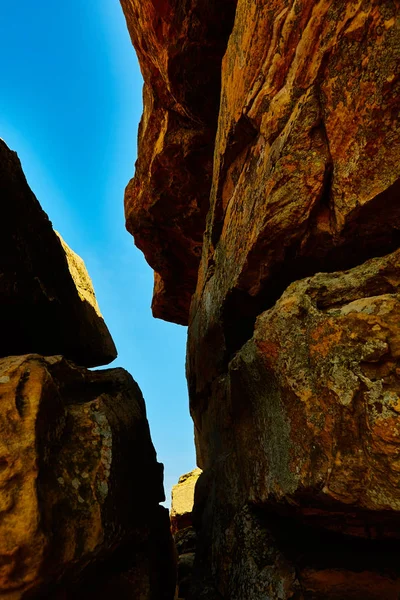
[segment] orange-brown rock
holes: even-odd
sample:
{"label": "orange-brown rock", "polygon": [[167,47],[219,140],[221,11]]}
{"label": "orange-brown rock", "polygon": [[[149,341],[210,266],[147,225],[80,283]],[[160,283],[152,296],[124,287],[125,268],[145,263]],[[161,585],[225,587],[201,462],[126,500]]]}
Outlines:
{"label": "orange-brown rock", "polygon": [[37,353],[47,355],[62,354],[81,365],[95,366],[111,362],[116,356],[116,349],[97,305],[91,281],[82,260],[68,248],[52,228],[51,223],[27,183],[17,156],[0,139],[0,197],[2,204],[2,217],[0,227],[0,301],[1,305],[0,326],[0,357],[16,354]]}
{"label": "orange-brown rock", "polygon": [[[221,598],[259,600],[263,598],[395,598],[400,589],[399,570],[389,557],[398,554],[396,543],[389,540],[399,534],[398,357],[397,345],[399,260],[398,253],[400,222],[399,202],[400,154],[398,67],[400,60],[399,1],[262,2],[239,0],[233,29],[222,65],[222,92],[214,158],[213,187],[197,287],[191,306],[187,362],[191,409],[195,424],[199,466],[206,470],[200,478],[195,506],[198,531],[197,580],[192,599],[201,598],[200,581]],[[315,549],[309,549],[307,539],[314,541]]]}
{"label": "orange-brown rock", "polygon": [[[284,504],[311,520],[329,527],[368,537],[400,536],[400,474],[398,466],[400,459],[400,344],[400,250],[386,257],[373,259],[360,266],[343,273],[322,274],[291,284],[274,306],[258,317],[253,338],[246,343],[229,363],[227,374],[214,381],[208,404],[193,412],[199,429],[198,446],[205,469],[213,467],[216,456],[221,457],[240,473],[240,490],[235,495],[255,504]],[[368,525],[359,516],[359,511],[368,512]],[[331,521],[326,519],[325,510],[336,513]]]}
{"label": "orange-brown rock", "polygon": [[[400,526],[399,359],[400,133],[399,126],[400,0],[272,0],[238,0],[234,24],[221,66],[221,89],[208,215],[196,288],[190,307],[187,367],[191,412],[194,419],[198,462],[203,471],[196,486],[194,517],[198,538],[190,600],[359,600],[398,599],[400,592],[399,548]],[[134,7],[134,2],[123,2],[145,77],[145,110],[140,135],[138,169],[126,195],[128,219],[139,243],[157,271],[155,305],[157,314],[171,319],[171,305],[183,316],[191,290],[179,275],[171,289],[166,279],[178,274],[174,252],[182,252],[182,236],[161,237],[175,218],[164,190],[182,190],[182,180],[202,186],[205,179],[200,160],[188,177],[186,157],[190,150],[189,134],[180,137],[160,108],[168,104],[165,91],[174,89],[168,59],[191,38],[185,26],[180,27],[179,45],[168,26],[172,14],[184,25],[192,19],[191,4],[150,3]],[[201,81],[204,67],[188,57],[182,82]],[[174,114],[181,114],[180,89],[173,94]],[[183,286],[174,304],[170,300],[179,283]],[[193,217],[191,201],[183,218]],[[184,213],[183,202],[172,205]]]}
{"label": "orange-brown rock", "polygon": [[191,296],[195,288],[211,185],[213,149],[217,123],[221,75],[221,61],[232,26],[236,0],[192,0],[180,4],[172,0],[121,0],[132,40],[137,52],[144,80],[144,111],[139,130],[139,145],[135,176],[126,189],[125,210],[128,230],[134,235],[136,244],[144,253],[147,260],[155,271],[154,295],[152,308],[154,316],[182,324],[187,324]]}
{"label": "orange-brown rock", "polygon": [[[196,366],[196,372],[217,368],[225,353],[232,355],[252,334],[256,316],[274,303],[290,282],[318,271],[331,271],[358,265],[368,258],[393,250],[400,243],[399,178],[400,137],[398,116],[400,101],[397,74],[400,58],[399,1],[328,1],[312,3],[278,1],[272,2],[238,2],[235,24],[224,60],[221,106],[216,144],[211,207],[197,290],[192,307],[191,336],[196,346],[189,353],[213,364]],[[212,339],[213,353],[207,348],[207,339]]]}
{"label": "orange-brown rock", "polygon": [[[174,582],[168,581],[168,572],[172,572],[170,537],[167,512],[157,504],[163,499],[162,468],[157,462],[146,418],[144,402],[139,389],[128,373],[121,369],[92,372],[78,367],[58,356],[45,358],[38,355],[27,355],[0,359],[0,598],[15,600],[26,598],[77,598],[84,588],[85,598],[102,597],[100,593],[92,594],[91,564],[96,565],[95,582],[104,586],[109,578],[131,580],[131,595],[134,581],[138,600],[172,599]],[[81,583],[74,588],[74,580]],[[133,597],[120,594],[120,598]]]}

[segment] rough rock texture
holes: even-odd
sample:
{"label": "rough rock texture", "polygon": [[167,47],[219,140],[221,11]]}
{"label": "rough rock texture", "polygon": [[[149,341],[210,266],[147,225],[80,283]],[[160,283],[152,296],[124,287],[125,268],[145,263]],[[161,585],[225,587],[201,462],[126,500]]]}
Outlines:
{"label": "rough rock texture", "polygon": [[373,2],[324,1],[318,3],[282,2],[248,2],[244,0],[238,4],[235,24],[223,63],[223,84],[210,214],[197,290],[192,307],[191,338],[197,348],[190,347],[191,360],[198,360],[192,371],[201,374],[200,361],[208,361],[205,379],[218,372],[222,365],[252,334],[256,316],[273,304],[291,281],[319,271],[330,271],[354,266],[373,256],[393,250],[399,242],[399,139],[398,112],[400,101],[396,70],[400,59],[400,28],[395,18],[400,3],[391,1]]}
{"label": "rough rock texture", "polygon": [[[230,362],[226,373],[212,383],[208,405],[202,404],[200,425],[197,435],[199,453],[206,473],[200,479],[196,509],[204,555],[197,556],[203,569],[216,573],[217,591],[225,598],[262,598],[267,588],[271,598],[289,598],[300,588],[305,598],[396,598],[400,592],[400,571],[397,566],[400,550],[399,474],[400,446],[399,390],[400,250],[386,257],[377,258],[344,273],[320,274],[292,284],[273,307],[258,317],[253,338],[245,344]],[[286,590],[282,596],[280,581],[285,581]]]}
{"label": "rough rock texture", "polygon": [[171,512],[170,516],[171,522],[171,526],[173,533],[191,524],[191,515],[193,507],[195,486],[202,471],[198,467],[192,471],[183,475],[179,479],[178,484],[172,488],[171,500]]}
{"label": "rough rock texture", "polygon": [[171,527],[178,556],[177,583],[176,600],[184,600],[188,595],[190,590],[196,547],[196,533],[193,526],[192,513],[194,501],[195,486],[202,471],[198,468],[180,477],[177,485],[172,488],[172,496],[170,520],[171,520]]}
{"label": "rough rock texture", "polygon": [[[208,581],[218,598],[234,599],[323,598],[397,598],[400,591],[400,574],[397,566],[399,527],[399,419],[398,288],[400,265],[397,251],[399,226],[399,146],[397,68],[400,59],[399,2],[239,2],[234,27],[223,63],[223,81],[210,208],[197,289],[192,303],[188,350],[188,371],[192,414],[195,422],[199,464],[205,471],[198,486],[197,523],[200,532],[197,562],[198,580]],[[203,597],[199,587],[193,590],[193,598]]]}
{"label": "rough rock texture", "polygon": [[145,83],[143,92],[144,110],[139,131],[139,150],[135,176],[126,189],[125,210],[128,230],[134,235],[136,244],[144,253],[147,260],[155,271],[154,295],[152,308],[154,316],[182,324],[187,324],[191,296],[195,288],[211,185],[213,148],[217,122],[221,74],[221,61],[232,26],[236,0],[191,0],[181,3],[170,0],[121,0],[132,40],[137,52]]}
{"label": "rough rock texture", "polygon": [[[234,23],[221,66],[221,90],[208,216],[197,283],[190,310],[187,368],[192,416],[195,424],[198,464],[204,471],[197,484],[194,514],[198,540],[191,600],[398,599],[400,592],[399,551],[400,522],[399,357],[400,135],[399,128],[400,0],[272,0],[238,0]],[[163,230],[172,223],[169,204],[160,204],[158,192],[149,183],[151,161],[166,147],[161,125],[145,138],[152,111],[149,98],[160,97],[158,89],[169,79],[158,65],[151,80],[146,71],[145,105],[136,178],[127,193],[128,220],[133,219],[136,238],[150,234],[147,207],[154,202],[151,225]],[[177,46],[174,36],[162,37],[172,13],[184,24],[192,18],[191,3],[141,3],[141,15],[158,13],[157,29],[142,18],[127,20],[142,63],[172,56]],[[169,306],[181,306],[182,319],[187,302],[182,292],[179,304],[164,282],[175,274],[176,262],[156,236],[150,235],[145,253],[165,257],[167,274],[156,275],[156,291],[168,309],[158,315],[170,318]],[[184,161],[181,168],[166,159],[159,182],[179,181],[187,175]],[[202,69],[192,60],[182,80],[190,93],[193,79],[202,80]],[[198,188],[204,181],[201,162],[194,172]],[[174,156],[183,156],[187,147],[178,138]],[[214,28],[208,27],[203,42],[207,46]],[[159,52],[154,38],[165,41]],[[174,246],[181,252],[183,237]],[[190,38],[183,26],[180,36]]]}
{"label": "rough rock texture", "polygon": [[[96,584],[103,589],[113,575],[117,582],[124,581],[140,600],[169,599],[173,597],[172,554],[167,512],[157,504],[163,499],[162,467],[157,461],[149,432],[142,395],[130,375],[121,369],[91,372],[78,367],[58,356],[45,358],[38,355],[7,357],[0,360],[0,597],[9,600],[28,598],[75,598],[84,593],[84,598],[104,597],[94,592],[90,577],[90,565],[94,562]],[[121,592],[119,598],[131,598],[127,591],[125,595]]]}
{"label": "rough rock texture", "polygon": [[0,199],[2,206],[2,216],[0,226],[0,302],[1,306],[0,321],[0,356],[34,353],[46,355],[62,354],[79,364],[87,366],[97,366],[111,362],[117,355],[113,341],[100,313],[89,276],[82,260],[72,252],[53,230],[50,222],[27,183],[17,156],[0,139]]}

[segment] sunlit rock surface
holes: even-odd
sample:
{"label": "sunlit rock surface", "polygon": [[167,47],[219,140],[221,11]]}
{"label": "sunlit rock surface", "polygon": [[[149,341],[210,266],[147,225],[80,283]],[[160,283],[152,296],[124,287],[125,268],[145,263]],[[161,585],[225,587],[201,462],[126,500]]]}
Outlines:
{"label": "sunlit rock surface", "polygon": [[45,358],[38,355],[7,357],[0,361],[0,597],[15,600],[30,598],[98,598],[112,587],[121,588],[119,598],[137,598],[141,600],[166,599],[173,597],[173,559],[167,512],[157,504],[163,500],[162,465],[158,464],[150,437],[143,398],[137,385],[126,371],[119,369],[92,372],[78,367],[58,356]]}
{"label": "sunlit rock surface", "polygon": [[[188,373],[192,413],[195,423],[199,465],[206,471],[199,481],[196,505],[199,534],[197,562],[198,580],[207,581],[219,599],[291,598],[396,598],[400,589],[398,558],[399,505],[398,320],[398,286],[400,272],[397,248],[399,240],[399,97],[396,69],[400,57],[399,2],[249,2],[239,0],[235,22],[222,67],[222,90],[209,217],[196,293],[192,302],[188,349]],[[197,588],[193,598],[203,597]]]}
{"label": "sunlit rock surface", "polygon": [[144,109],[139,131],[139,145],[135,176],[127,187],[125,198],[125,211],[128,230],[134,235],[136,245],[143,251],[148,262],[155,271],[155,283],[152,309],[154,316],[182,324],[187,324],[191,296],[195,288],[211,185],[214,142],[217,125],[221,75],[221,61],[232,26],[236,0],[193,0],[179,5],[173,0],[121,0],[132,41],[136,49],[145,83],[143,95]]}
{"label": "sunlit rock surface", "polygon": [[[400,179],[399,122],[400,4],[399,0],[238,1],[232,30],[228,18],[224,38],[220,35],[222,63],[200,61],[188,53],[177,81],[173,58],[191,44],[195,16],[206,48],[215,31],[192,3],[122,1],[145,80],[145,107],[139,137],[139,154],[136,175],[126,191],[127,222],[155,271],[155,315],[183,323],[192,290],[175,257],[183,251],[195,281],[195,265],[182,234],[193,214],[191,190],[204,190],[206,219],[197,230],[196,247],[201,259],[190,308],[187,371],[199,466],[204,470],[197,483],[193,518],[198,536],[190,600],[309,600],[397,600],[400,592],[399,551],[399,305]],[[218,124],[214,147],[210,197],[206,197],[204,162],[198,160],[188,175],[186,158],[190,153],[191,127],[171,129],[172,115],[190,113],[189,94],[197,92],[206,66],[218,66],[221,84],[219,108],[204,102],[204,119]],[[223,18],[226,2],[215,2],[213,10]]]}
{"label": "sunlit rock surface", "polygon": [[191,525],[191,514],[193,509],[195,485],[201,473],[201,469],[197,468],[190,472],[181,476],[177,484],[172,489],[171,516],[171,526],[173,532],[183,528],[187,525]]}
{"label": "sunlit rock surface", "polygon": [[17,156],[0,139],[0,200],[2,208],[2,216],[0,224],[0,356],[31,353],[49,355],[62,354],[79,364],[87,366],[97,366],[111,362],[117,355],[113,341],[100,313],[91,281],[82,259],[72,252],[53,229],[51,223],[27,183]]}
{"label": "sunlit rock surface", "polygon": [[176,596],[177,600],[184,600],[190,592],[196,547],[196,534],[193,524],[192,511],[193,511],[195,488],[197,481],[202,471],[197,468],[190,472],[185,474],[180,477],[177,485],[172,488],[171,512],[170,516],[171,522],[171,527],[178,556],[177,581],[177,587]]}

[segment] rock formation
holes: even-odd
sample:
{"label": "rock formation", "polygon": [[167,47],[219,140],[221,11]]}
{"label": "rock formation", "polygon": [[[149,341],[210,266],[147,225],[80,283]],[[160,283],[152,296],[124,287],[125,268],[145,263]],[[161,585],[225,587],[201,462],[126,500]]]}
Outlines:
{"label": "rock formation", "polygon": [[[121,0],[146,82],[136,177],[126,190],[127,224],[156,272],[155,300],[155,315],[189,325],[187,368],[191,413],[194,419],[198,464],[204,471],[197,484],[194,516],[198,537],[192,600],[397,599],[400,593],[399,544],[399,324],[400,139],[399,128],[400,0],[323,0],[319,2],[238,0],[232,29],[227,18],[223,35],[214,36],[220,22],[227,3],[190,0],[186,3]],[[172,60],[193,45],[192,30],[203,35],[195,56],[205,48],[218,48],[219,59],[206,64],[220,71],[220,109],[211,115],[212,106],[204,104],[209,124],[217,122],[211,180],[205,177],[202,160],[190,172],[184,158],[189,155],[187,139],[176,135],[168,146],[169,119],[194,112],[197,105],[191,94],[207,82],[204,65],[188,57],[177,94]],[[204,231],[196,288],[187,317],[194,261],[177,271],[177,255],[191,257],[194,239],[187,221],[194,214],[190,190],[203,189],[202,214],[196,235]],[[198,142],[197,150],[211,148]],[[154,228],[164,235],[151,235]]]}
{"label": "rock formation", "polygon": [[[131,553],[148,541],[143,539],[143,524],[164,519],[157,502],[163,499],[162,472],[150,439],[143,398],[138,387],[128,373],[121,369],[92,372],[75,366],[59,356],[43,358],[39,354],[0,359],[1,426],[0,489],[2,519],[0,543],[0,596],[23,598],[29,590],[44,590],[46,585],[61,581],[67,572],[69,579],[77,577],[88,564],[104,561],[122,543],[131,540]],[[149,571],[147,578],[155,577]]]}
{"label": "rock formation", "polygon": [[115,346],[101,316],[84,263],[59,237],[28,186],[16,155],[0,142],[0,189],[3,208],[0,242],[0,293],[2,334],[0,346],[0,555],[0,598],[6,600],[107,600],[112,594],[120,600],[172,600],[175,586],[175,562],[167,510],[158,505],[164,499],[162,466],[157,461],[148,426],[144,401],[139,388],[130,375],[122,369],[91,371],[75,364],[97,366],[116,358]]}
{"label": "rock formation", "polygon": [[172,488],[171,499],[171,512],[170,516],[171,522],[171,528],[174,533],[192,524],[191,516],[193,507],[195,486],[202,471],[198,467],[192,471],[183,475],[179,479],[178,484]]}
{"label": "rock formation", "polygon": [[47,355],[61,354],[81,365],[92,366],[107,364],[116,358],[117,354],[114,344],[97,305],[92,284],[82,260],[70,250],[53,229],[51,223],[27,183],[17,156],[0,139],[0,197],[2,205],[2,217],[0,225],[0,294],[1,307],[0,322],[1,333],[0,344],[0,356],[36,353]]}
{"label": "rock formation", "polygon": [[143,94],[144,110],[139,130],[139,149],[135,176],[128,186],[125,198],[125,206],[128,230],[135,236],[135,241],[155,271],[153,310],[154,316],[182,324],[187,324],[191,296],[195,289],[212,176],[213,145],[217,126],[220,83],[220,65],[234,18],[235,0],[221,0],[217,3],[206,0],[193,0],[180,6],[173,0],[121,0],[130,33],[138,55],[145,81]]}
{"label": "rock formation", "polygon": [[177,583],[177,591],[176,596],[177,600],[183,600],[189,595],[192,579],[192,574],[195,556],[196,546],[196,532],[193,526],[192,514],[194,501],[195,486],[201,473],[201,469],[195,469],[179,478],[178,484],[172,488],[171,509],[171,527],[178,556]]}

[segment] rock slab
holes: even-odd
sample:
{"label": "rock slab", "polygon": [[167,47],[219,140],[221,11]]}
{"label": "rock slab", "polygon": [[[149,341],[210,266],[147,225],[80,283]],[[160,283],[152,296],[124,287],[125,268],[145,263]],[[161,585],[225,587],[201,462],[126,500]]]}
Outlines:
{"label": "rock slab", "polygon": [[187,526],[191,525],[191,514],[193,509],[195,488],[198,479],[202,470],[197,468],[192,471],[183,475],[179,479],[178,484],[172,488],[171,499],[171,525],[173,533]]}
{"label": "rock slab", "polygon": [[117,353],[112,338],[105,324],[96,301],[92,284],[83,262],[65,243],[53,229],[51,223],[27,183],[18,157],[0,139],[0,200],[2,207],[2,217],[0,227],[0,301],[2,309],[0,316],[0,356],[19,355],[31,353],[46,355],[62,354],[78,364],[90,367],[107,364],[116,358]]}

